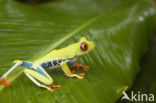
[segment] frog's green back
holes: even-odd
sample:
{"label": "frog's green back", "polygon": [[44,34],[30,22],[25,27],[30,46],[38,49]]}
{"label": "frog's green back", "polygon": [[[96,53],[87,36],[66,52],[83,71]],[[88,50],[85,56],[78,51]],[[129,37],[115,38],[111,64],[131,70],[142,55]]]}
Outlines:
{"label": "frog's green back", "polygon": [[75,57],[77,48],[77,43],[73,43],[75,44],[72,44],[66,47],[56,50],[54,50],[42,58],[40,59],[49,59],[50,56],[51,60],[53,58],[71,58]]}
{"label": "frog's green back", "polygon": [[[58,58],[72,58],[83,55],[87,53],[92,50],[95,46],[95,44],[93,42],[89,41],[84,37],[82,37],[78,42],[70,45],[66,47],[56,50],[54,50],[40,59],[41,60],[36,61],[37,63],[41,63],[47,61]],[[80,46],[82,42],[83,44],[83,42],[87,43],[88,46],[87,50],[83,51],[84,50],[81,50]]]}

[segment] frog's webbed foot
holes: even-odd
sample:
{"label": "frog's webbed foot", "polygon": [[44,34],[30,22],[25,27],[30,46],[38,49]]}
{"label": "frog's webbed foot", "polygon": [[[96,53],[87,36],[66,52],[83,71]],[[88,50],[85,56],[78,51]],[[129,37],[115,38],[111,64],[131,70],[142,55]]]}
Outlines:
{"label": "frog's webbed foot", "polygon": [[84,71],[88,72],[89,68],[89,66],[85,66],[81,64],[77,64],[77,63],[70,67],[71,68],[77,68],[77,70],[80,70],[81,67]]}
{"label": "frog's webbed foot", "polygon": [[5,87],[9,87],[11,85],[11,81],[9,81],[5,78],[3,78],[0,80],[0,84],[4,85]]}

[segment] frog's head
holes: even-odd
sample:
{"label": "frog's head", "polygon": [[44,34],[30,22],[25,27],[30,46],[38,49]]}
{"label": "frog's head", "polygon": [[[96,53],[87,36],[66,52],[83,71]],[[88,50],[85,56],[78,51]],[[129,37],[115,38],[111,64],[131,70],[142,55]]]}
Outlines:
{"label": "frog's head", "polygon": [[76,55],[76,56],[80,56],[86,54],[91,51],[95,48],[95,43],[91,41],[90,42],[87,38],[83,37],[75,44],[77,44]]}

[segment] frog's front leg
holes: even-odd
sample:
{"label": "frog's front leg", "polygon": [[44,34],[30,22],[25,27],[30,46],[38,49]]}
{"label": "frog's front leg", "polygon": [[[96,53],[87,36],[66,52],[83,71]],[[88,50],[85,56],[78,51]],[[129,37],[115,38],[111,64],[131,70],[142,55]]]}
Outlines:
{"label": "frog's front leg", "polygon": [[64,72],[66,75],[66,76],[71,77],[76,77],[82,79],[84,79],[84,76],[81,76],[81,74],[73,74],[70,70],[67,64],[68,63],[63,62],[62,64],[61,62],[61,67]]}

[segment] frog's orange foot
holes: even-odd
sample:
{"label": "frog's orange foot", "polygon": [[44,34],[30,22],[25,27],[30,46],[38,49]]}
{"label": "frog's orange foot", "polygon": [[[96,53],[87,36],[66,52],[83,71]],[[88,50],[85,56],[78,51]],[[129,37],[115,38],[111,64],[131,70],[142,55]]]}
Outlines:
{"label": "frog's orange foot", "polygon": [[51,84],[53,85],[49,85],[48,87],[53,88],[59,88],[63,86],[59,85]]}
{"label": "frog's orange foot", "polygon": [[77,68],[77,70],[80,70],[81,67],[84,71],[88,72],[89,66],[85,66],[81,64],[73,64],[75,65],[71,66],[71,68]]}
{"label": "frog's orange foot", "polygon": [[11,81],[9,81],[5,78],[3,78],[0,80],[0,84],[4,85],[5,87],[9,87],[11,85]]}

